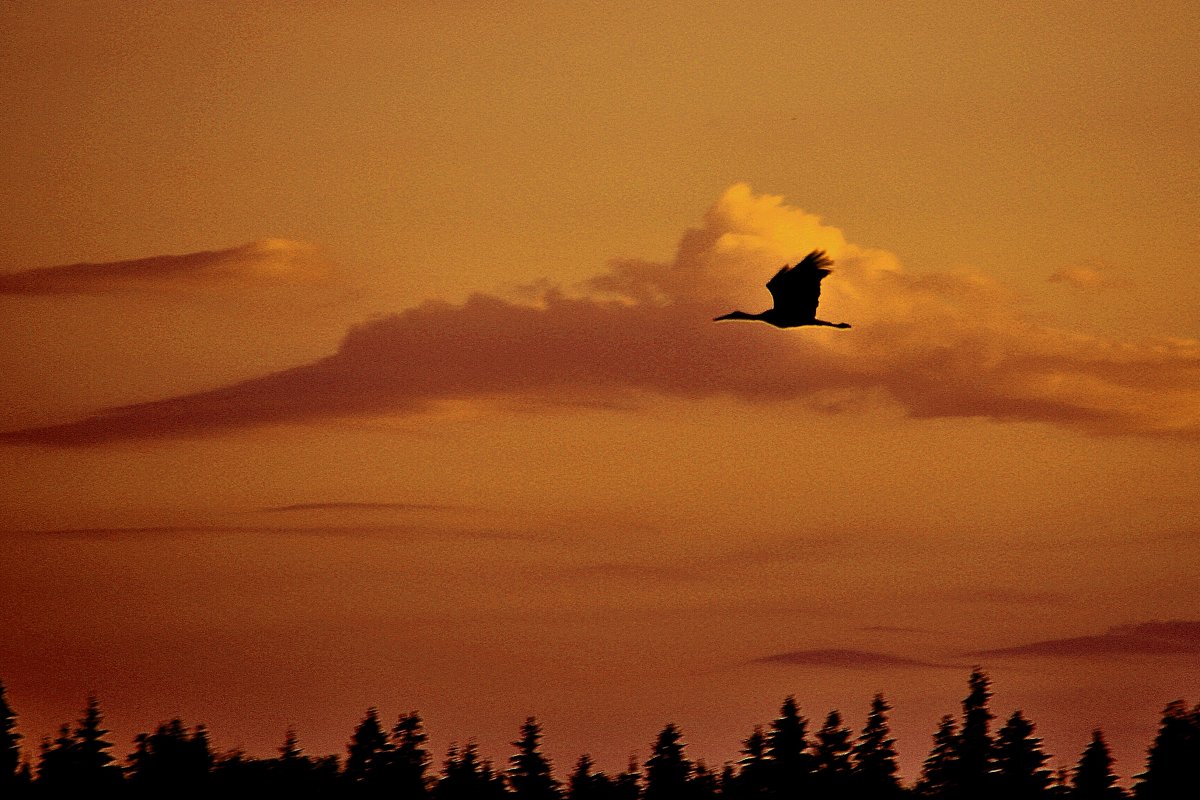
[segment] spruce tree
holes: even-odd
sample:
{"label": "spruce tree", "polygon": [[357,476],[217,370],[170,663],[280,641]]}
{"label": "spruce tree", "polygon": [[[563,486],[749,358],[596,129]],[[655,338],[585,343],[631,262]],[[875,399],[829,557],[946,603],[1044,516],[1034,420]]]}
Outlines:
{"label": "spruce tree", "polygon": [[312,791],[311,778],[313,763],[304,753],[294,729],[289,727],[286,731],[284,741],[278,749],[279,756],[269,765],[268,778],[276,791],[283,796],[303,795]]}
{"label": "spruce tree", "polygon": [[65,723],[59,727],[58,736],[52,741],[46,737],[41,743],[40,758],[37,770],[37,784],[42,791],[63,791],[74,786],[74,780],[76,773],[74,760],[73,743],[70,726]]}
{"label": "spruce tree", "polygon": [[469,742],[461,748],[455,744],[451,745],[444,763],[442,774],[434,788],[434,797],[438,800],[495,800],[506,795],[502,777],[494,772],[490,763],[480,759],[476,742]]}
{"label": "spruce tree", "polygon": [[1072,800],[1115,800],[1125,795],[1116,785],[1117,778],[1112,769],[1114,761],[1101,729],[1093,730],[1091,741],[1085,749],[1072,776]]}
{"label": "spruce tree", "polygon": [[681,730],[675,725],[669,722],[660,733],[645,764],[645,783],[643,795],[645,800],[685,800],[688,796],[688,785],[693,773],[693,765],[685,754]]}
{"label": "spruce tree", "polygon": [[157,797],[172,794],[198,792],[209,780],[214,764],[214,759],[204,726],[200,725],[191,733],[180,719],[176,718],[159,725],[153,734],[140,733],[135,738],[135,752],[129,756],[128,780],[136,796]]}
{"label": "spruce tree", "polygon": [[518,751],[509,758],[510,766],[507,772],[507,781],[512,793],[517,800],[561,800],[560,783],[552,777],[551,764],[540,751],[541,730],[534,717],[528,717],[521,728],[521,737],[512,744]]}
{"label": "spruce tree", "polygon": [[1140,800],[1165,800],[1169,798],[1185,797],[1187,792],[1195,792],[1200,783],[1200,706],[1190,711],[1181,699],[1169,704],[1164,710],[1161,725],[1149,752],[1146,771],[1137,776],[1138,782],[1135,786],[1135,796]]}
{"label": "spruce tree", "polygon": [[954,778],[957,771],[957,759],[956,744],[958,739],[957,724],[952,715],[945,715],[941,719],[933,738],[933,746],[929,755],[924,761],[920,778],[916,788],[917,794],[922,797],[943,799],[951,797],[954,787]]}
{"label": "spruce tree", "polygon": [[597,782],[599,775],[593,771],[594,763],[590,755],[585,753],[581,755],[577,761],[576,765],[567,782],[566,795],[567,800],[601,800],[602,794],[598,791]]}
{"label": "spruce tree", "polygon": [[1053,775],[1044,766],[1049,757],[1041,750],[1041,740],[1033,735],[1036,727],[1017,710],[1013,713],[998,733],[995,747],[996,789],[1003,800],[1044,800]]}
{"label": "spruce tree", "polygon": [[760,800],[766,797],[771,788],[772,765],[767,756],[767,741],[761,727],[756,726],[751,734],[744,742],[741,752],[743,756],[738,763],[738,769],[732,785],[725,787],[730,795],[737,800]]}
{"label": "spruce tree", "polygon": [[902,790],[897,776],[899,770],[894,739],[890,737],[890,731],[887,714],[891,710],[882,694],[876,694],[873,699],[867,721],[851,752],[853,785],[857,796],[885,799],[899,796]]}
{"label": "spruce tree", "polygon": [[424,731],[421,718],[416,710],[400,716],[391,733],[391,749],[387,756],[388,788],[400,800],[423,800],[429,796],[429,779],[427,773],[431,759],[424,746],[428,738]]}
{"label": "spruce tree", "polygon": [[802,796],[811,785],[812,779],[813,762],[807,738],[807,720],[800,714],[794,696],[788,696],[782,703],[779,717],[774,720],[767,735],[767,757],[771,766],[771,794],[778,800],[792,800]]}
{"label": "spruce tree", "polygon": [[109,752],[113,745],[102,737],[109,732],[101,727],[103,719],[97,699],[92,695],[88,699],[84,714],[73,731],[71,744],[72,756],[72,767],[75,774],[75,780],[81,785],[93,788],[111,790],[120,784],[122,777],[119,768],[113,763],[115,759]]}
{"label": "spruce tree", "polygon": [[643,784],[642,772],[635,756],[631,755],[625,770],[616,776],[612,781],[612,800],[641,800]]}
{"label": "spruce tree", "polygon": [[382,779],[390,744],[383,731],[376,707],[370,707],[356,729],[347,747],[348,754],[343,775],[349,785],[363,791],[378,789]]}
{"label": "spruce tree", "polygon": [[689,783],[690,790],[689,795],[691,800],[716,800],[721,793],[720,781],[718,775],[711,770],[703,760],[697,760],[694,771]]}
{"label": "spruce tree", "polygon": [[19,771],[21,762],[19,742],[22,737],[15,729],[16,723],[16,715],[8,703],[4,684],[0,681],[0,797],[13,794],[20,783]]}
{"label": "spruce tree", "polygon": [[989,731],[989,725],[994,716],[987,705],[991,697],[990,679],[977,667],[969,677],[969,692],[962,702],[963,714],[962,727],[956,742],[955,778],[951,795],[972,800],[986,800],[992,796],[993,741]]}
{"label": "spruce tree", "polygon": [[835,798],[844,796],[849,789],[852,764],[850,758],[853,733],[843,725],[840,713],[833,709],[827,716],[824,724],[815,735],[814,755],[816,796],[820,798]]}

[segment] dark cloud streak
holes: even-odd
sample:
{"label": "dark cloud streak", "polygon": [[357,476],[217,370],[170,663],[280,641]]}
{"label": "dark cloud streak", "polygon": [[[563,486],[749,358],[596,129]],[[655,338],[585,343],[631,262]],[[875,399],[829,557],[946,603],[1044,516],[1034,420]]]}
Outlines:
{"label": "dark cloud streak", "polygon": [[1200,655],[1200,621],[1172,621],[1155,621],[1111,628],[1101,634],[1044,640],[1016,646],[978,651],[967,655],[982,657],[1042,657],[1075,659],[1080,658],[1106,658],[1128,656]]}

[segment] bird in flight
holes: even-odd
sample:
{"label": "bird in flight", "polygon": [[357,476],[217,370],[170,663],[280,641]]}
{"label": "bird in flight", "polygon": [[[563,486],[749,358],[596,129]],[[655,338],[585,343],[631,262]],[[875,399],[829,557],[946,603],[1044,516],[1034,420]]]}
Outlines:
{"label": "bird in flight", "polygon": [[773,307],[758,314],[750,314],[737,310],[715,318],[714,321],[727,320],[759,320],[780,328],[787,328],[803,326],[825,326],[843,329],[852,327],[846,322],[834,323],[815,318],[820,294],[820,283],[831,272],[829,268],[832,263],[823,250],[814,250],[794,266],[784,266],[765,284],[774,299]]}

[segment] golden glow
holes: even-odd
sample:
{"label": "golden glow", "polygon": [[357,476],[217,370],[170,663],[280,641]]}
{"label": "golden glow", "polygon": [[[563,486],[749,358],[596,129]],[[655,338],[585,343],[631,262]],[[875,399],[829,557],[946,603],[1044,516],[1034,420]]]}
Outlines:
{"label": "golden glow", "polygon": [[[956,708],[971,653],[1158,619],[1200,619],[1195,582],[1200,365],[1196,175],[1200,106],[1187,102],[1198,71],[1192,6],[978,9],[976,4],[847,7],[838,3],[593,4],[522,2],[490,10],[477,4],[369,4],[356,8],[139,5],[117,10],[43,4],[4,10],[0,295],[3,430],[57,430],[4,449],[0,465],[0,669],[23,732],[34,743],[98,693],[119,743],[173,714],[210,724],[218,744],[266,754],[293,723],[309,752],[337,752],[365,706],[424,712],[437,748],[474,735],[499,760],[525,714],[538,714],[560,771],[586,749],[612,769],[674,719],[697,754],[719,764],[793,692],[810,718],[836,706],[857,726],[874,691],[888,693],[907,773],[922,759],[937,717]],[[1061,761],[1074,761],[1095,724],[1107,729],[1123,776],[1136,772],[1163,703],[1200,694],[1188,662],[1148,657],[990,660],[999,709],[1024,708]],[[816,247],[837,259],[820,308],[853,330],[783,332],[707,321],[716,312],[765,308],[769,273]],[[888,653],[952,667],[825,669],[750,663],[766,655],[824,647]],[[100,414],[90,446],[68,424]]]}

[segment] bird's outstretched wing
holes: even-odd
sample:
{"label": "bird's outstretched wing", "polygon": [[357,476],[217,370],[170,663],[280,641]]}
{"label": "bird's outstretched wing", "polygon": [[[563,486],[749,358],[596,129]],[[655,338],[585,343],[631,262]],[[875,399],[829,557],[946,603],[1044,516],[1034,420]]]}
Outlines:
{"label": "bird's outstretched wing", "polygon": [[832,262],[822,250],[814,250],[793,267],[783,266],[765,286],[772,294],[775,310],[796,318],[814,319],[819,301],[821,280],[830,274]]}

